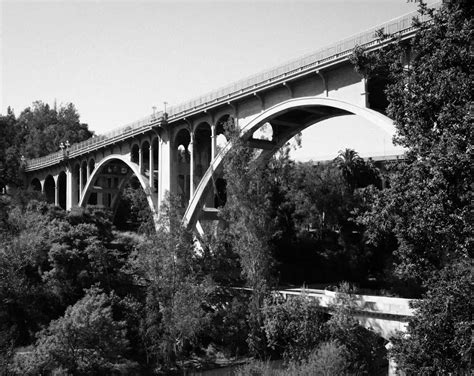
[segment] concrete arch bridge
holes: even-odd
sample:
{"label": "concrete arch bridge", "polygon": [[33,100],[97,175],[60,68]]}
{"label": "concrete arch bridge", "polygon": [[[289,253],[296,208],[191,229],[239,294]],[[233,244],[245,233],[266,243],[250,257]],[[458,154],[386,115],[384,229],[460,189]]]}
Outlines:
{"label": "concrete arch bridge", "polygon": [[393,134],[394,128],[392,122],[379,112],[384,106],[383,77],[367,80],[355,72],[349,58],[354,48],[359,45],[368,50],[377,50],[391,40],[379,38],[378,29],[404,40],[410,39],[416,31],[412,24],[414,13],[400,17],[300,58],[237,82],[203,96],[168,109],[167,113],[158,112],[101,136],[95,137],[44,157],[26,161],[24,168],[25,185],[30,189],[43,192],[48,201],[69,210],[74,207],[95,204],[117,209],[120,193],[131,179],[135,179],[142,188],[156,220],[160,211],[160,205],[168,192],[179,195],[186,223],[199,230],[200,222],[216,218],[215,199],[211,193],[211,183],[220,171],[222,158],[232,145],[226,143],[223,125],[231,119],[242,131],[242,137],[249,146],[261,150],[260,157],[262,161],[268,158],[289,139],[303,129],[327,119],[352,114],[363,117],[389,134]]}

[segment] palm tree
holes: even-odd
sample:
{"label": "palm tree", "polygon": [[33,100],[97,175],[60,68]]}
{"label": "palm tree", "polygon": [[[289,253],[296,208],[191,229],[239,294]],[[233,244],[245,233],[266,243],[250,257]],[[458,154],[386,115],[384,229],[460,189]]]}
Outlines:
{"label": "palm tree", "polygon": [[363,160],[356,151],[352,149],[347,148],[344,150],[340,150],[337,157],[333,160],[341,171],[344,179],[345,180],[349,190],[352,194],[356,188],[361,166]]}

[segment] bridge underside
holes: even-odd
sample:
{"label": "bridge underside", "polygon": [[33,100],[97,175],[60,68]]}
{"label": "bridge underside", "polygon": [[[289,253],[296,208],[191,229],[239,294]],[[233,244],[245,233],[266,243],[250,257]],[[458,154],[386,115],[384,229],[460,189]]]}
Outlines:
{"label": "bridge underside", "polygon": [[[345,115],[359,115],[389,134],[394,134],[394,126],[392,121],[387,117],[369,109],[360,107],[346,102],[324,98],[308,97],[287,101],[275,106],[259,115],[241,130],[241,140],[249,147],[258,150],[255,164],[265,164],[286,142],[306,128],[317,124],[324,120]],[[229,142],[224,149],[218,154],[202,178],[188,207],[184,216],[184,221],[189,227],[194,228],[202,235],[202,228],[201,221],[218,220],[218,210],[209,206],[213,194],[217,189],[214,183],[220,179],[223,173],[223,160],[226,154],[233,146]]]}

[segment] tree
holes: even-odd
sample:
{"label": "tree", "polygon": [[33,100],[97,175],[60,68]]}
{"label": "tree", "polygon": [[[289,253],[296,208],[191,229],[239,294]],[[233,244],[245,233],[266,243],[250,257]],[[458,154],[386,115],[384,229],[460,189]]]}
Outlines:
{"label": "tree", "polygon": [[40,101],[35,101],[32,106],[22,111],[17,120],[15,143],[23,155],[27,158],[34,158],[49,154],[58,151],[60,143],[68,141],[72,144],[91,138],[93,134],[88,128],[87,124],[80,123],[79,119],[79,115],[74,105],[71,102],[61,106],[57,110],[56,105],[52,108],[47,104]]}
{"label": "tree", "polygon": [[399,56],[406,48],[400,44],[391,45],[390,49],[379,53],[376,57],[379,64],[388,64],[394,83],[388,86],[386,91],[389,101],[388,114],[395,122],[397,129],[396,141],[408,149],[405,160],[391,180],[391,188],[377,194],[373,209],[365,219],[373,231],[393,231],[398,240],[398,272],[402,275],[417,278],[420,282],[429,277],[431,272],[440,269],[454,259],[467,256],[472,246],[472,223],[469,219],[472,197],[472,152],[472,120],[469,110],[472,99],[472,79],[471,71],[473,59],[470,49],[472,34],[472,7],[466,2],[456,2],[443,5],[436,13],[422,5],[421,12],[432,14],[433,22],[421,25],[410,45],[410,64],[406,68]]}
{"label": "tree", "polygon": [[224,175],[227,185],[226,203],[221,211],[220,215],[226,224],[224,229],[219,229],[218,235],[224,239],[224,244],[228,243],[239,257],[242,273],[247,286],[251,289],[251,298],[249,304],[249,336],[248,340],[249,348],[252,354],[261,356],[266,350],[265,337],[261,330],[263,321],[261,310],[266,296],[270,288],[275,282],[273,278],[272,236],[275,231],[274,222],[271,216],[271,164],[264,166],[256,162],[256,151],[244,145],[240,138],[239,130],[228,127],[228,134],[232,143],[232,147],[228,152],[224,161]]}
{"label": "tree", "polygon": [[142,243],[131,257],[130,264],[133,271],[140,282],[146,286],[146,302],[144,324],[144,329],[147,342],[148,351],[158,364],[167,368],[172,367],[183,360],[184,356],[199,348],[199,337],[205,330],[210,319],[209,298],[214,289],[213,283],[200,272],[200,262],[199,257],[195,250],[191,233],[182,226],[179,208],[178,199],[172,197],[163,203],[159,226],[155,235]]}
{"label": "tree", "polygon": [[473,295],[472,266],[468,260],[462,260],[443,269],[428,281],[430,288],[422,300],[414,301],[413,306],[417,313],[409,323],[408,334],[401,334],[393,340],[394,345],[391,351],[399,366],[409,374],[468,374],[472,368],[472,317],[474,297]]}
{"label": "tree", "polygon": [[20,168],[20,151],[18,150],[18,146],[15,142],[15,129],[16,119],[12,109],[8,107],[6,116],[0,116],[0,192],[8,185],[12,184],[16,186],[21,184],[20,174],[19,176]]}
{"label": "tree", "polygon": [[[471,268],[473,243],[472,210],[473,195],[472,186],[472,121],[473,81],[472,70],[473,4],[465,1],[446,2],[437,10],[430,9],[424,4],[420,4],[420,12],[431,17],[431,22],[423,24],[417,23],[418,31],[408,46],[399,41],[368,59],[366,52],[356,51],[355,61],[360,62],[359,71],[365,70],[364,65],[370,59],[370,66],[387,65],[392,83],[387,86],[386,93],[389,99],[388,114],[395,122],[397,129],[396,141],[408,149],[405,162],[400,165],[390,184],[390,188],[375,195],[372,207],[360,220],[368,227],[372,241],[389,233],[393,233],[399,242],[396,251],[397,273],[405,279],[414,279],[425,288],[424,303],[414,304],[418,308],[408,327],[407,336],[397,339],[393,351],[397,362],[409,372],[441,374],[462,372],[468,365],[466,351],[465,316],[459,312],[467,308],[457,300],[461,290],[465,294],[469,291],[464,270]],[[410,55],[409,64],[400,56],[407,56],[407,48]],[[460,276],[458,281],[447,277],[451,274]]]}
{"label": "tree", "polygon": [[115,321],[112,309],[112,296],[104,294],[100,289],[92,288],[86,292],[85,296],[72,306],[68,307],[64,316],[51,322],[47,329],[40,332],[33,351],[28,353],[17,353],[13,369],[16,374],[33,375],[62,371],[74,375],[80,375],[89,374],[93,375],[129,372],[137,365],[123,357],[129,345],[126,335],[125,321]]}

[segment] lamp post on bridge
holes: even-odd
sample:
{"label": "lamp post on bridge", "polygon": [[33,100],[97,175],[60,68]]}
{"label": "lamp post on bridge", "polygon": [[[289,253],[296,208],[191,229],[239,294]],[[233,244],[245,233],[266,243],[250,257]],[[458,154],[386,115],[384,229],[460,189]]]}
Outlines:
{"label": "lamp post on bridge", "polygon": [[61,142],[59,146],[63,153],[63,158],[66,159],[68,158],[69,154],[69,150],[70,144],[68,140],[66,140],[65,143]]}

